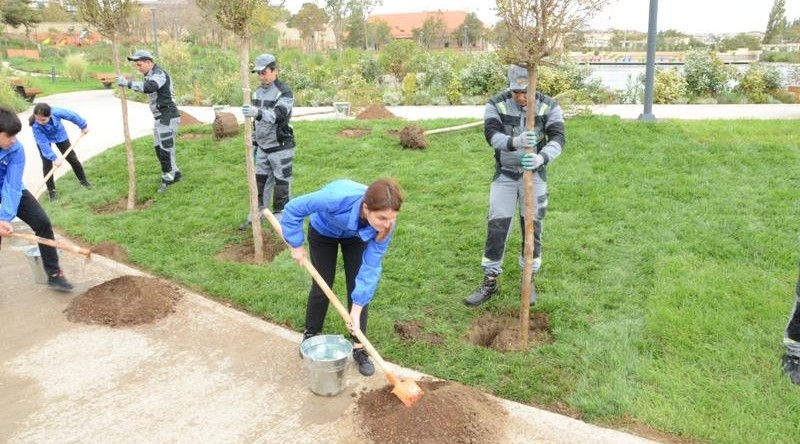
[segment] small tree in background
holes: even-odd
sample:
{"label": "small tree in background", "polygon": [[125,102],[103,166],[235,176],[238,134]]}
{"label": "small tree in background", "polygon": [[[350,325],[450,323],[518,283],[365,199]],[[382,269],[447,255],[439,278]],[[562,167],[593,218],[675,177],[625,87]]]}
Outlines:
{"label": "small tree in background", "polygon": [[[232,32],[239,37],[240,65],[240,79],[242,87],[242,99],[244,104],[249,104],[251,99],[249,59],[250,35],[250,30],[255,11],[258,5],[268,5],[270,0],[197,0],[198,6],[215,19],[223,28]],[[263,241],[259,210],[257,185],[255,178],[255,170],[252,141],[252,129],[251,118],[245,116],[244,129],[244,140],[246,168],[250,202],[250,213],[253,217],[252,230],[254,242],[254,262],[259,263],[264,263]]]}
{"label": "small tree in background", "polygon": [[[561,52],[568,33],[578,30],[610,0],[495,0],[499,17],[504,22],[507,29],[506,42],[499,52],[504,62],[527,68],[529,79],[527,99],[526,131],[535,128],[537,73],[537,67],[543,64],[545,59]],[[524,265],[522,282],[520,318],[521,322],[520,333],[521,346],[526,347],[528,336],[529,300],[533,276],[534,224],[534,196],[532,171],[525,171],[523,177],[525,189]],[[525,152],[532,152],[532,148],[527,148]]]}
{"label": "small tree in background", "polygon": [[779,43],[782,38],[784,33],[788,26],[788,22],[785,15],[785,0],[774,0],[774,2],[768,17],[768,22],[762,42],[766,44],[771,43]]}
{"label": "small tree in background", "polygon": [[[131,0],[75,0],[75,4],[79,9],[81,19],[86,22],[100,34],[111,41],[112,51],[112,56],[116,74],[120,76],[119,40],[121,35],[127,32],[129,21],[135,12],[138,4]],[[134,156],[128,122],[128,114],[126,94],[125,88],[119,88],[120,93],[122,112],[124,136],[129,178],[129,184],[127,210],[134,210],[136,198],[136,178]]]}

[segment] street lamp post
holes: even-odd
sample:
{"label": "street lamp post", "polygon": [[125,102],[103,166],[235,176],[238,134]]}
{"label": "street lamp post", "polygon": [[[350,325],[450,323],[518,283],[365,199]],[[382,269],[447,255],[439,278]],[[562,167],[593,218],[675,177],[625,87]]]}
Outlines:
{"label": "street lamp post", "polygon": [[650,0],[649,13],[648,39],[647,42],[647,56],[645,76],[645,89],[644,108],[643,113],[639,115],[639,120],[644,121],[652,121],[657,120],[652,112],[653,98],[655,53],[656,47],[657,23],[657,10],[658,0]]}

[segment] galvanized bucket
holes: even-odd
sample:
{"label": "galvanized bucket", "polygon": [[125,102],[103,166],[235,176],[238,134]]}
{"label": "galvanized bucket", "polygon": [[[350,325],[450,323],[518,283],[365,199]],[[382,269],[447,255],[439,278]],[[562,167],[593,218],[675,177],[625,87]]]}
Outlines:
{"label": "galvanized bucket", "polygon": [[348,356],[352,353],[352,343],[340,335],[318,335],[305,340],[301,345],[300,350],[309,372],[309,388],[314,394],[325,396],[334,396],[345,389],[345,369]]}
{"label": "galvanized bucket", "polygon": [[39,284],[45,284],[48,282],[48,278],[43,266],[41,255],[38,246],[34,246],[26,250],[25,255],[33,273],[34,281]]}

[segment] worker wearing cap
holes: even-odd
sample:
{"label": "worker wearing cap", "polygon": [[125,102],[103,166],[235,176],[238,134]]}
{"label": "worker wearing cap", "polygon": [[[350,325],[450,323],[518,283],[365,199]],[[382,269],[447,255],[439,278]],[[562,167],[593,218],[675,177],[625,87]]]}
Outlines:
{"label": "worker wearing cap", "polygon": [[[269,207],[271,199],[273,212],[277,218],[281,218],[283,209],[291,196],[292,171],[295,142],[292,128],[290,124],[294,100],[293,93],[289,86],[278,79],[277,59],[271,54],[264,53],[256,57],[252,72],[257,73],[261,84],[252,95],[251,103],[242,106],[243,115],[254,119],[253,144],[259,205],[261,209]],[[246,231],[252,219],[252,214],[239,228]]]}
{"label": "worker wearing cap", "polygon": [[[520,220],[524,238],[524,190],[523,171],[532,169],[537,212],[534,216],[534,252],[533,273],[538,272],[542,262],[542,222],[548,205],[547,182],[547,166],[560,155],[565,143],[565,130],[562,110],[555,100],[537,91],[535,99],[535,128],[526,132],[528,72],[524,67],[512,65],[508,71],[509,89],[491,98],[485,107],[484,124],[485,138],[494,150],[495,172],[490,188],[488,224],[484,253],[481,263],[484,276],[481,285],[464,300],[467,306],[477,306],[487,301],[499,291],[497,278],[502,272],[503,257],[515,210],[519,204]],[[536,292],[532,286],[530,296],[531,307],[536,303]],[[521,253],[518,264],[523,267],[524,259]],[[534,148],[532,153],[525,154],[525,148]]]}
{"label": "worker wearing cap", "polygon": [[788,375],[791,382],[795,384],[800,384],[800,278],[799,276],[795,289],[795,299],[787,325],[784,332],[783,342],[786,352],[782,358],[781,365],[784,372]]}
{"label": "worker wearing cap", "polygon": [[180,119],[180,115],[174,100],[174,89],[170,75],[162,68],[155,64],[152,56],[147,50],[138,50],[131,56],[127,56],[128,60],[134,62],[137,70],[144,75],[144,81],[132,81],[123,76],[118,76],[117,81],[118,86],[127,87],[138,92],[148,94],[150,108],[155,120],[153,136],[154,148],[161,167],[161,183],[157,191],[161,194],[171,185],[179,181],[182,176],[176,162],[176,148],[175,143]]}

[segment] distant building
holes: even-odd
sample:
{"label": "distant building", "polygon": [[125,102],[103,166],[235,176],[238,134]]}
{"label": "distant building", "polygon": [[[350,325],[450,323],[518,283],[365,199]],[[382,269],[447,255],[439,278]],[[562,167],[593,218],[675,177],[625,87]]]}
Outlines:
{"label": "distant building", "polygon": [[[435,44],[434,48],[458,47],[460,42],[451,41],[450,36],[457,28],[463,24],[469,13],[464,11],[445,11],[440,10],[433,11],[410,13],[384,14],[374,14],[369,17],[368,21],[373,23],[380,22],[384,22],[389,26],[391,38],[397,40],[410,40],[414,39],[414,29],[423,29],[423,25],[430,17],[439,20],[444,24],[445,32],[447,38]],[[482,42],[479,47],[483,46]]]}

